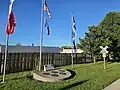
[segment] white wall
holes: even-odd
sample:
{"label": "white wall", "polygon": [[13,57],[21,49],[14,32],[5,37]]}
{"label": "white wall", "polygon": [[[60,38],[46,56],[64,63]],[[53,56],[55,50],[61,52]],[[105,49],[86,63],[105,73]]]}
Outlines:
{"label": "white wall", "polygon": [[[67,49],[62,49],[60,53],[72,53],[72,50],[73,50],[74,53],[74,50],[72,49]],[[82,53],[84,51],[80,49],[78,49],[77,48],[76,53]]]}

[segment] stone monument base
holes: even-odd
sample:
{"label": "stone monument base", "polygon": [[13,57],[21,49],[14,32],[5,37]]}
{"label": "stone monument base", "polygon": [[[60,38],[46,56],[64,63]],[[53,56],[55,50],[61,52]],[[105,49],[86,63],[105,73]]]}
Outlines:
{"label": "stone monument base", "polygon": [[68,71],[63,69],[59,69],[57,70],[43,71],[44,72],[37,71],[33,71],[33,78],[39,81],[48,82],[59,82],[64,80],[65,79],[70,77],[71,75],[72,74]]}

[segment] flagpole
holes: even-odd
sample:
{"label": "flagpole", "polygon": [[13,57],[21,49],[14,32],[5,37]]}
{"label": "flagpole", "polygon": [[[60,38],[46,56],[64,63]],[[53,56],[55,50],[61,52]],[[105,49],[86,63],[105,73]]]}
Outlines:
{"label": "flagpole", "polygon": [[42,49],[43,37],[43,30],[44,18],[44,8],[45,0],[42,0],[42,4],[41,13],[41,25],[40,38],[40,54],[39,67],[39,71],[41,71],[41,65],[42,59],[41,61],[42,57],[41,59],[42,55],[41,52],[42,54]]}
{"label": "flagpole", "polygon": [[6,42],[5,55],[4,63],[4,67],[3,70],[4,68],[3,73],[3,79],[2,83],[4,83],[5,79],[5,75],[6,65],[7,56],[8,46],[9,39],[9,35],[7,33],[6,38]]}
{"label": "flagpole", "polygon": [[72,48],[72,56],[71,54],[72,58],[72,70],[73,68],[73,45]]}
{"label": "flagpole", "polygon": [[[2,83],[4,83],[5,79],[5,73],[6,67],[7,55],[8,51],[7,53],[8,49],[8,45],[9,39],[9,34],[7,34],[6,37],[6,42],[5,55],[4,63],[3,74],[3,79]],[[9,21],[9,16],[12,9],[13,2],[16,0],[10,0],[9,11],[8,15],[8,19]],[[7,29],[7,26],[6,27]]]}
{"label": "flagpole", "polygon": [[[73,48],[74,50],[73,45],[73,38],[71,34],[71,38],[72,48],[72,55],[71,53],[72,61],[72,69],[73,67]],[[72,14],[72,23],[73,21],[73,12]],[[72,27],[72,29],[73,29],[73,28]],[[72,31],[73,33],[73,30]]]}

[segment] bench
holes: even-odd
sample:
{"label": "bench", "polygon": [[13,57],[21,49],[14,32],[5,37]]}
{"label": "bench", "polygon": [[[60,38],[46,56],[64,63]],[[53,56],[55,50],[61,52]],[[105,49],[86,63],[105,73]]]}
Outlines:
{"label": "bench", "polygon": [[49,64],[48,65],[44,65],[44,71],[53,70],[55,69],[54,66],[55,65]]}

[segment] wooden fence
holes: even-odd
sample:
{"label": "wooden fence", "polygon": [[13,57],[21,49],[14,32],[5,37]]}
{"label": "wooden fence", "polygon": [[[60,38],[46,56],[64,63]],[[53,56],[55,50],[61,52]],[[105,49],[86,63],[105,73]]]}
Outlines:
{"label": "wooden fence", "polygon": [[[6,73],[11,73],[30,70],[36,69],[34,68],[38,65],[39,61],[39,53],[8,53],[7,61],[6,66]],[[69,53],[42,53],[42,65],[48,64],[52,64],[56,66],[60,66],[69,65],[71,64],[71,54]],[[91,54],[87,54],[75,53],[73,56],[74,64],[87,63],[92,61],[92,56]],[[4,54],[2,53],[0,53],[0,68],[1,66],[0,72],[2,73],[3,64],[4,60]]]}

